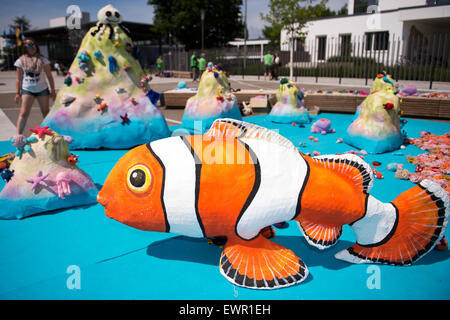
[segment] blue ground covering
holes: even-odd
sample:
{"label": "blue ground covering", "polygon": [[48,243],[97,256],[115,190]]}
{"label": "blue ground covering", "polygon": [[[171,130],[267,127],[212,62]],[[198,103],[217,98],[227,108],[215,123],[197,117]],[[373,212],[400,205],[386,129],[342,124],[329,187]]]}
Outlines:
{"label": "blue ground covering", "polygon": [[[355,240],[352,230],[346,225],[337,245],[326,251],[321,251],[306,244],[296,224],[291,221],[287,229],[278,229],[275,241],[294,251],[308,266],[311,275],[302,283],[292,287],[271,291],[246,289],[234,286],[220,274],[218,265],[221,249],[213,245],[208,245],[206,239],[196,239],[170,234],[140,231],[126,226],[106,217],[102,206],[98,204],[87,207],[75,208],[27,218],[22,220],[0,221],[0,299],[225,299],[230,300],[253,299],[428,299],[450,299],[450,253],[433,250],[413,266],[407,267],[379,266],[380,278],[380,289],[369,289],[367,284],[373,274],[373,265],[352,265],[334,258],[335,253],[352,245]],[[354,116],[334,114],[320,114],[330,120],[337,133],[324,136],[315,134],[319,139],[317,143],[307,139],[310,134],[310,123],[303,128],[297,126],[276,124],[266,121],[263,116],[248,117],[247,121],[275,129],[295,143],[304,142],[307,146],[300,148],[304,152],[319,151],[323,154],[350,151],[352,147],[334,142],[342,136]],[[382,201],[391,201],[400,193],[413,186],[412,182],[395,179],[394,174],[385,168],[389,162],[405,163],[405,168],[413,170],[413,166],[407,163],[405,156],[424,153],[414,145],[404,149],[380,155],[368,155],[365,160],[382,162],[381,171],[385,179],[375,181],[371,194]],[[96,184],[102,185],[109,171],[126,150],[94,151],[77,151],[80,161],[79,166],[88,173]],[[410,137],[417,137],[421,129],[441,135],[450,130],[449,123],[408,119],[405,129]],[[81,289],[68,290],[67,285],[69,276],[66,272],[70,265],[79,266],[81,273]],[[9,142],[0,142],[0,155],[14,150]]]}

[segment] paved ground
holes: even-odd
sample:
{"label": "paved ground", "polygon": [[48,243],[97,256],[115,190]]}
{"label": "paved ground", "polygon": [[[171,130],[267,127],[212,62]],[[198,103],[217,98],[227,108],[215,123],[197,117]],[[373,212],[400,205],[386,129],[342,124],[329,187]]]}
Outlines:
{"label": "paved ground", "polygon": [[[14,100],[15,86],[15,72],[0,72],[0,141],[4,140],[13,135],[15,126],[19,112],[19,105],[15,104]],[[343,79],[341,85],[336,78],[320,78],[320,83],[315,83],[315,78],[297,78],[297,82],[301,83],[301,87],[307,90],[338,90],[342,89],[363,90],[367,90],[373,82],[368,82],[366,87],[364,79]],[[261,76],[259,80],[257,76],[246,76],[244,80],[241,76],[231,76],[230,82],[233,89],[278,89],[278,81],[267,81]],[[162,92],[176,88],[178,81],[186,81],[188,87],[198,87],[198,82],[193,82],[189,79],[167,78],[159,78],[155,77],[152,82],[152,87],[155,91]],[[183,109],[165,109],[163,106],[161,109],[167,120],[169,125],[175,125],[180,123],[183,113]],[[35,101],[24,132],[36,125],[40,125],[43,119],[38,105]],[[411,84],[416,85],[422,93],[427,91],[429,83],[425,82],[404,82],[400,81],[400,86]],[[450,92],[450,83],[435,83],[436,91],[443,92]],[[54,74],[56,88],[59,88],[63,83],[64,77]]]}

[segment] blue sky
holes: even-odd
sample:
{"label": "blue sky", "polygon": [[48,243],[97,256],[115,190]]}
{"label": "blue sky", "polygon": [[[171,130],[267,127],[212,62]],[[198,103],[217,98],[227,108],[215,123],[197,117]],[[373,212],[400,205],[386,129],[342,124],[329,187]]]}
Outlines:
{"label": "blue sky", "polygon": [[[31,21],[32,27],[37,29],[49,27],[49,20],[53,18],[64,16],[66,15],[66,9],[70,3],[80,6],[81,10],[89,12],[92,20],[96,20],[97,11],[102,7],[110,3],[120,11],[125,20],[130,21],[139,22],[152,23],[153,19],[153,11],[152,6],[147,5],[147,0],[78,0],[76,1],[64,0],[0,0],[0,33],[4,29],[8,30],[8,26],[12,21],[14,17],[24,15]],[[248,20],[249,38],[253,39],[263,35],[261,31],[265,23],[260,19],[260,13],[267,13],[269,0],[248,0]],[[328,4],[331,9],[336,10],[342,7],[348,0],[329,0]]]}

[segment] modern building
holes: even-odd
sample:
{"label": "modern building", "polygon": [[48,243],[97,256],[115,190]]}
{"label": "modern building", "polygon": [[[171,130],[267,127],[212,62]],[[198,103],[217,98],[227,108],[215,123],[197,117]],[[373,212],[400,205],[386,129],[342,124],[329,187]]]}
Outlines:
{"label": "modern building", "polygon": [[241,48],[242,50],[246,44],[247,48],[247,58],[250,59],[261,59],[262,62],[262,60],[265,53],[264,51],[264,47],[268,45],[271,41],[267,39],[262,39],[248,40],[244,43],[244,39],[236,39],[233,41],[228,42],[228,45],[234,48],[239,52],[240,52]]}
{"label": "modern building", "polygon": [[[62,16],[64,17],[53,18],[49,20],[49,26],[50,28],[57,27],[66,26],[67,17],[66,16]],[[80,22],[81,24],[85,24],[90,22],[90,13],[88,12],[81,12],[81,17]]]}
{"label": "modern building", "polygon": [[[355,56],[369,56],[389,64],[394,64],[403,59],[407,59],[418,52],[432,48],[442,51],[441,56],[448,55],[448,45],[450,41],[450,0],[348,0],[348,15],[315,19],[308,22],[304,30],[307,34],[304,39],[294,38],[294,50],[310,52],[312,62],[322,62],[334,56],[350,55]],[[289,50],[289,42],[292,38],[285,29],[281,33],[281,50]]]}

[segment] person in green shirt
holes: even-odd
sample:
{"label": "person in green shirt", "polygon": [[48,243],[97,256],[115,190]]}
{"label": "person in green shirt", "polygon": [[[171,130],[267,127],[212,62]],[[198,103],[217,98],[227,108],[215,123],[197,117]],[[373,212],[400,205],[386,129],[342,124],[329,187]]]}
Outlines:
{"label": "person in green shirt", "polygon": [[162,76],[162,72],[164,67],[163,59],[161,55],[157,58],[156,63],[158,71],[158,76]]}
{"label": "person in green shirt", "polygon": [[202,52],[201,57],[198,61],[198,66],[200,74],[199,77],[201,79],[203,73],[206,69],[206,64],[205,53],[203,53]]}
{"label": "person in green shirt", "polygon": [[193,52],[193,53],[190,60],[190,64],[192,72],[193,81],[197,81],[198,77],[198,72],[199,70],[198,65],[198,61],[197,57],[196,52]]}
{"label": "person in green shirt", "polygon": [[270,80],[272,76],[272,66],[274,58],[271,50],[265,55],[263,56],[264,64],[264,80],[266,80],[266,78],[268,75]]}

